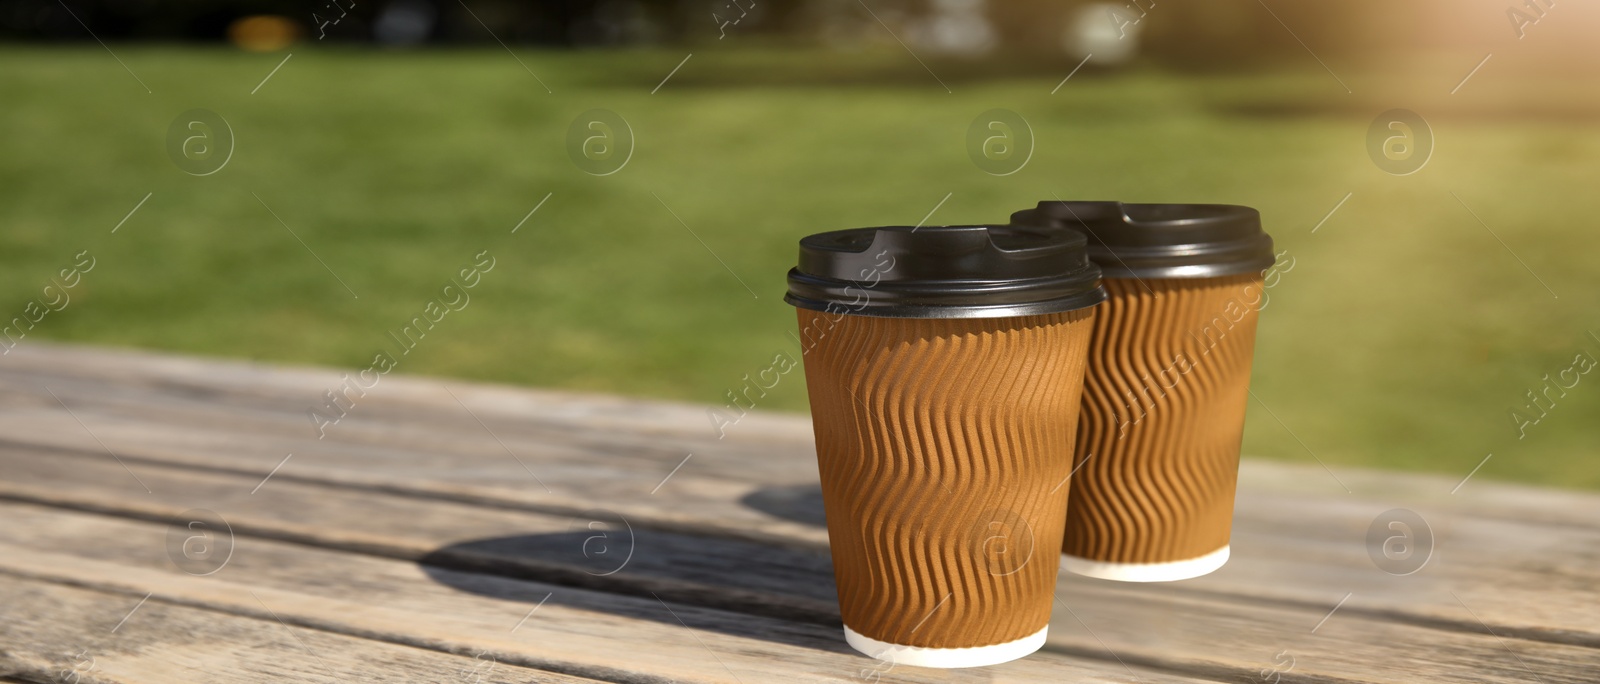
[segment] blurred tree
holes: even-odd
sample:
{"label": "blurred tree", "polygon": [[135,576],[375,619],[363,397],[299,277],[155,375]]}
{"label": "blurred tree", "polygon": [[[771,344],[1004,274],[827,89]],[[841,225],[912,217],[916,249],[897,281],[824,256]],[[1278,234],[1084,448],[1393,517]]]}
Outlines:
{"label": "blurred tree", "polygon": [[[1511,32],[1503,6],[1472,0],[1470,14],[1442,0],[1399,4],[1365,0],[817,0],[466,0],[287,0],[0,0],[0,40],[92,40],[77,19],[105,40],[223,41],[235,20],[253,15],[278,15],[299,23],[310,40],[378,41],[393,45],[435,42],[493,42],[490,33],[509,43],[581,47],[667,42],[699,42],[752,37],[842,45],[894,44],[884,25],[900,39],[935,52],[972,57],[993,53],[1025,57],[1035,66],[1078,61],[1083,56],[1083,24],[1103,8],[1106,22],[1119,36],[1136,31],[1138,56],[1182,68],[1236,67],[1312,53],[1324,59],[1367,58],[1419,46],[1484,45],[1486,36],[1502,39]],[[1566,21],[1562,28],[1536,27],[1549,43],[1578,22]],[[1585,39],[1564,41],[1562,49],[1588,45]],[[1585,7],[1551,9],[1581,15]]]}

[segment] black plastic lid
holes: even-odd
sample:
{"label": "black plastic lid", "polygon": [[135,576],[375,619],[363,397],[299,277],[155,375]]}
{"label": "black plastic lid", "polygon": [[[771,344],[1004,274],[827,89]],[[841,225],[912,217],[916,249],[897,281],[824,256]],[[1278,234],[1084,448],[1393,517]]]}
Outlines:
{"label": "black plastic lid", "polygon": [[1065,228],[1087,233],[1089,258],[1102,267],[1106,278],[1198,278],[1260,272],[1275,262],[1270,236],[1262,230],[1258,211],[1246,206],[1215,204],[1130,204],[1102,201],[1041,201],[1036,208],[1012,213],[1012,224]]}
{"label": "black plastic lid", "polygon": [[928,318],[970,318],[1024,316],[1087,308],[1107,298],[1099,283],[1101,270],[1088,260],[1085,238],[1081,234],[1035,226],[970,225],[966,226],[898,226],[841,230],[807,236],[800,241],[799,265],[789,272],[787,302],[800,308],[879,317]]}

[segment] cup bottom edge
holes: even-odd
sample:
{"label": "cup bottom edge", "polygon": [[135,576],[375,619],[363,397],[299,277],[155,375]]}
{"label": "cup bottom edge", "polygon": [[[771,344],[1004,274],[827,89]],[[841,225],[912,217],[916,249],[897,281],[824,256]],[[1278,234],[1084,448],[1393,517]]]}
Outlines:
{"label": "cup bottom edge", "polygon": [[1048,624],[1035,633],[1016,640],[988,646],[949,648],[922,647],[888,643],[866,636],[845,625],[844,630],[848,645],[867,656],[901,665],[948,669],[986,666],[1012,661],[1034,653],[1045,643],[1048,630]]}
{"label": "cup bottom edge", "polygon": [[1226,545],[1217,550],[1198,557],[1178,561],[1147,563],[1129,563],[1101,561],[1063,554],[1060,563],[1061,569],[1075,574],[1102,579],[1129,582],[1161,582],[1188,579],[1208,574],[1222,567],[1229,559],[1231,545]]}

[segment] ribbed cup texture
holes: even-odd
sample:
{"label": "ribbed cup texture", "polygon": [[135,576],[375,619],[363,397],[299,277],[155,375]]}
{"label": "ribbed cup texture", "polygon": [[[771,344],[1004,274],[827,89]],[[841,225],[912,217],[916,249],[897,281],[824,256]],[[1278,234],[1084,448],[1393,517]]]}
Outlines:
{"label": "ribbed cup texture", "polygon": [[1017,640],[1044,629],[1050,616],[1082,380],[1094,310],[993,319],[913,319],[852,316],[800,309],[799,319],[829,535],[843,623],[865,636],[893,644],[939,648],[987,646]]}
{"label": "ribbed cup texture", "polygon": [[1201,279],[1107,279],[1102,282],[1110,296],[1095,321],[1080,418],[1073,479],[1063,550],[1064,554],[1111,563],[1149,563],[1188,560],[1216,551],[1229,544],[1239,457],[1258,311],[1263,294],[1261,275],[1245,275]]}

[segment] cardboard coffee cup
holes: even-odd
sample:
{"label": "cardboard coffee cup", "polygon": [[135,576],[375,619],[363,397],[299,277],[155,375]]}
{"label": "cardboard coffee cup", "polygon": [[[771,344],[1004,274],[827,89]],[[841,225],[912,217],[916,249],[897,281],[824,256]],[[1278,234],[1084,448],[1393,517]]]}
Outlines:
{"label": "cardboard coffee cup", "polygon": [[1102,267],[1109,297],[1096,318],[1085,384],[1061,566],[1077,574],[1123,581],[1171,581],[1208,574],[1227,562],[1238,466],[1258,312],[1265,301],[1261,273],[1274,262],[1271,238],[1262,231],[1258,212],[1243,206],[1135,204],[1108,202],[1041,202],[1036,209],[1014,213],[1012,223],[1073,229],[1087,234],[1090,258]]}
{"label": "cardboard coffee cup", "polygon": [[858,228],[814,235],[801,240],[799,266],[789,272],[787,301],[797,307],[826,517],[846,641],[871,657],[906,664],[944,668],[989,665],[1023,657],[1043,645],[1051,611],[1082,379],[1095,306],[1105,296],[1080,234],[1003,225]]}

